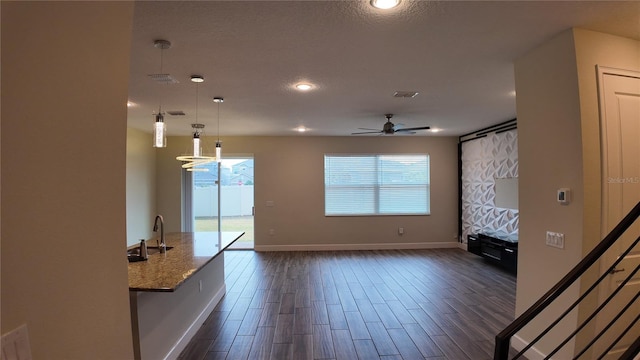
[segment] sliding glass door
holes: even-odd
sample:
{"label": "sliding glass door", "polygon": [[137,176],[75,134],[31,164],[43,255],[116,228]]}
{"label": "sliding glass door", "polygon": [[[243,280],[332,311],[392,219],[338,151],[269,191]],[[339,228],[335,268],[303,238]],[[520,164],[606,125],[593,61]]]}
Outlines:
{"label": "sliding glass door", "polygon": [[[190,189],[185,189],[185,207],[183,211],[186,221],[191,223],[184,227],[186,231],[242,231],[246,233],[230,248],[241,249],[253,249],[254,243],[254,182],[253,157],[225,158],[220,164],[220,170],[217,163],[213,163],[202,166],[203,171],[192,172],[185,177],[185,184],[191,184]],[[220,194],[220,202],[218,205],[218,194]],[[218,184],[218,173],[221,181]],[[187,204],[190,199],[191,205]]]}

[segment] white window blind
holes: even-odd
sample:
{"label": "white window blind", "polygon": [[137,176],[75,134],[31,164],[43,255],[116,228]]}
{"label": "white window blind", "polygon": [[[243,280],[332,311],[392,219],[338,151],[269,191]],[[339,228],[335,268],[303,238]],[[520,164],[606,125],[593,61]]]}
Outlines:
{"label": "white window blind", "polygon": [[430,215],[430,189],[429,156],[425,154],[385,155],[325,155],[325,216],[377,215]]}

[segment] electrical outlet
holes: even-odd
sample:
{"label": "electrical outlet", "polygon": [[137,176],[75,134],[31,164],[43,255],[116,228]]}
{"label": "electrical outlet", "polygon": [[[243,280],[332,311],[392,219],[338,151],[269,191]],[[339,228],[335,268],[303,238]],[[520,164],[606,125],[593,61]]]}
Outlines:
{"label": "electrical outlet", "polygon": [[561,249],[565,248],[564,247],[564,235],[563,233],[559,233],[548,231],[546,233],[546,237],[545,242],[547,246],[555,247]]}
{"label": "electrical outlet", "polygon": [[1,346],[2,346],[1,354],[3,360],[32,360],[28,332],[26,324],[25,324],[2,336]]}
{"label": "electrical outlet", "polygon": [[275,235],[275,229],[269,229],[269,235],[271,236]]}
{"label": "electrical outlet", "polygon": [[398,233],[399,235],[403,235],[404,233],[404,229],[403,227],[399,227],[398,229]]}

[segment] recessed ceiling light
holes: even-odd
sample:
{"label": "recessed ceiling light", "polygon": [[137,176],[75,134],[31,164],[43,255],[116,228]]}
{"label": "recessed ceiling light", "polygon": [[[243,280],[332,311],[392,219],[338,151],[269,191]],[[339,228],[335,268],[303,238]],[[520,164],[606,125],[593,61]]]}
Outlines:
{"label": "recessed ceiling light", "polygon": [[302,126],[297,126],[299,127],[295,128],[295,131],[302,132],[306,132],[308,129],[306,127]]}
{"label": "recessed ceiling light", "polygon": [[191,79],[192,82],[196,83],[200,83],[204,82],[204,77],[199,75],[192,75],[190,79]]}
{"label": "recessed ceiling light", "polygon": [[436,133],[442,131],[442,129],[437,128],[433,128],[429,130],[431,131],[429,132]]}
{"label": "recessed ceiling light", "polygon": [[127,107],[132,107],[136,106],[136,104],[130,101],[127,102]]}
{"label": "recessed ceiling light", "polygon": [[370,2],[373,7],[380,9],[390,9],[395,7],[399,5],[400,4],[400,0],[371,0]]}
{"label": "recessed ceiling light", "polygon": [[295,85],[295,88],[301,91],[307,91],[312,89],[313,87],[314,86],[308,83],[299,83]]}

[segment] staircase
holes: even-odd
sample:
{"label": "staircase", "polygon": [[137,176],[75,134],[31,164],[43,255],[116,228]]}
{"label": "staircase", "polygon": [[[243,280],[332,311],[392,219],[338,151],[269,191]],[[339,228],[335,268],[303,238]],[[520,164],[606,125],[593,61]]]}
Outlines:
{"label": "staircase", "polygon": [[[494,360],[524,359],[523,355],[542,339],[563,319],[583,302],[589,296],[597,296],[596,288],[608,277],[614,275],[621,277],[617,286],[606,299],[603,299],[591,314],[585,317],[573,332],[563,339],[546,339],[547,342],[552,341],[558,345],[543,358],[550,359],[585,330],[596,334],[587,338],[586,344],[575,350],[573,359],[605,359],[640,360],[640,329],[638,308],[640,292],[633,289],[631,296],[621,301],[621,290],[628,286],[640,286],[637,275],[640,265],[635,263],[632,269],[626,262],[622,268],[620,264],[632,255],[637,257],[638,249],[634,249],[640,240],[639,226],[634,224],[640,215],[640,202],[639,202],[606,237],[563,278],[528,309],[496,336]],[[510,348],[511,338],[533,320],[585,274],[594,264],[598,264],[607,251],[624,236],[627,240],[629,236],[636,239],[617,258],[573,304],[517,354],[510,358]],[[604,316],[605,308],[607,315],[611,313],[609,305],[615,302],[616,306],[613,316],[605,318],[600,329],[593,331],[597,317]],[[614,340],[603,344],[605,338]],[[627,343],[623,349],[619,350],[620,346]],[[613,352],[614,348],[619,352]]]}

